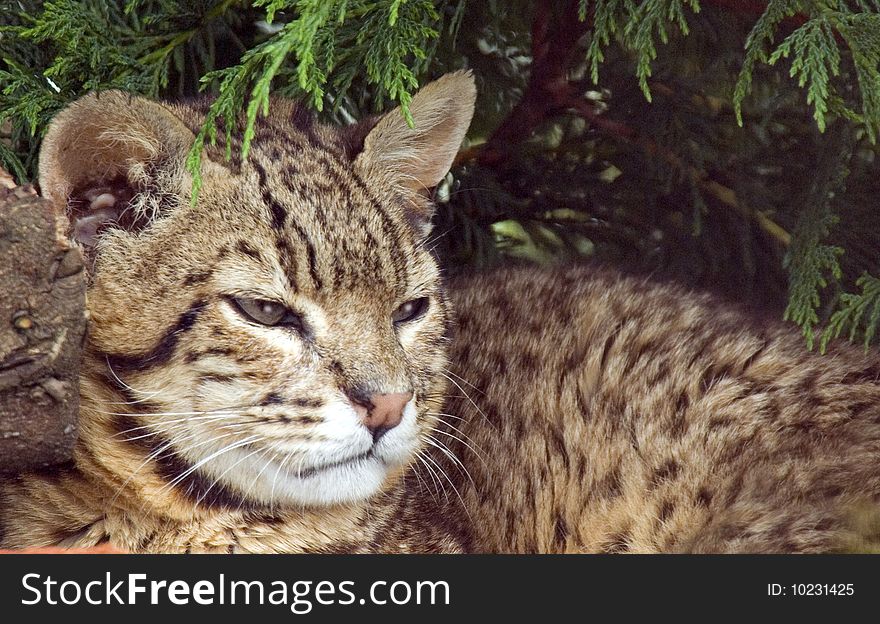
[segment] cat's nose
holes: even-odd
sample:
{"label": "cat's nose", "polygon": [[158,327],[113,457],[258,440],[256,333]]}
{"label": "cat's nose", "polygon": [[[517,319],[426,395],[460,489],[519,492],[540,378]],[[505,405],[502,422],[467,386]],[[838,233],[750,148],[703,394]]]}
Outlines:
{"label": "cat's nose", "polygon": [[413,396],[411,392],[405,393],[382,393],[372,394],[366,397],[350,397],[356,412],[372,435],[374,442],[378,441],[383,435],[398,425],[402,421],[404,409]]}

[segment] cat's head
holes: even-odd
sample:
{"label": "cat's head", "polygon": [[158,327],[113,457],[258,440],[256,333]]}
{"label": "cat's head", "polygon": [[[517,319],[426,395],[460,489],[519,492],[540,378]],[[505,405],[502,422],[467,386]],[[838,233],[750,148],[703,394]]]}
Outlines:
{"label": "cat's head", "polygon": [[227,162],[219,149],[207,149],[202,164],[203,183],[195,206],[190,204],[192,180],[184,165],[207,104],[167,105],[112,91],[86,96],[62,111],[50,125],[40,156],[41,193],[66,208],[74,238],[92,265],[88,299],[90,322],[87,362],[91,382],[114,386],[122,405],[84,401],[83,443],[105,446],[118,463],[136,455],[108,447],[111,441],[154,454],[135,479],[160,477],[208,502],[222,492],[263,505],[326,505],[362,500],[376,493],[412,461],[434,421],[428,405],[441,394],[445,375],[444,337],[449,313],[436,264],[429,250],[430,190],[442,181],[461,143],[473,112],[475,90],[471,74],[459,72],[432,82],[415,95],[409,107],[415,124],[410,127],[399,109],[351,128],[321,126],[290,101],[274,100],[267,117],[258,119],[248,160]]}

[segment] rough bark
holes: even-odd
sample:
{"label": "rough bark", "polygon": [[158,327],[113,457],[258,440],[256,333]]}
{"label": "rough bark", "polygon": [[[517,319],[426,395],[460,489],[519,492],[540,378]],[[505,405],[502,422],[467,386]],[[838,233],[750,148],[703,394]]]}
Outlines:
{"label": "rough bark", "polygon": [[48,466],[69,459],[76,438],[79,401],[78,377],[82,346],[86,328],[85,279],[82,259],[78,249],[70,247],[65,238],[66,220],[48,201],[39,197],[31,186],[17,187],[0,168],[0,472],[12,472]]}

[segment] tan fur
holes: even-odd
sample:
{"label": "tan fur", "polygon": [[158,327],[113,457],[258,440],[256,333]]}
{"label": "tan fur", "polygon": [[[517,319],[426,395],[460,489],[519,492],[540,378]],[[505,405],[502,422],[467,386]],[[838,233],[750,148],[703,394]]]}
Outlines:
{"label": "tan fur", "polygon": [[[708,297],[591,268],[513,270],[443,283],[426,241],[430,208],[424,192],[442,180],[463,137],[473,109],[473,80],[459,72],[427,86],[412,101],[413,129],[396,110],[379,120],[340,130],[320,126],[294,104],[278,99],[269,118],[259,119],[249,160],[223,160],[224,144],[206,148],[199,201],[192,207],[185,158],[208,103],[159,104],[113,92],[85,97],[55,118],[41,153],[42,192],[67,206],[72,223],[87,216],[95,194],[113,193],[123,210],[98,238],[88,298],[91,324],[82,384],[81,437],[72,463],[50,472],[25,474],[0,485],[0,545],[8,547],[110,543],[134,552],[714,552],[826,552],[854,542],[851,513],[875,506],[880,490],[880,360],[843,346],[823,357],[806,353],[798,335],[772,321],[764,325]],[[355,388],[371,392],[415,392],[412,414],[357,460],[368,435],[350,413],[345,393]],[[303,328],[260,327],[242,318],[231,301],[245,294],[282,303],[303,318]],[[390,322],[397,306],[422,296],[430,299],[425,314],[402,326]]]}
{"label": "tan fur", "polygon": [[590,267],[564,270],[513,270],[460,281],[451,286],[461,339],[452,342],[451,359],[467,394],[448,403],[443,410],[465,418],[447,433],[460,438],[448,440],[473,479],[459,478],[475,550],[497,552],[824,552],[851,547],[863,535],[854,524],[857,513],[877,514],[880,478],[880,357],[840,344],[823,357],[806,351],[801,335],[775,320],[753,318],[725,303],[681,289]]}

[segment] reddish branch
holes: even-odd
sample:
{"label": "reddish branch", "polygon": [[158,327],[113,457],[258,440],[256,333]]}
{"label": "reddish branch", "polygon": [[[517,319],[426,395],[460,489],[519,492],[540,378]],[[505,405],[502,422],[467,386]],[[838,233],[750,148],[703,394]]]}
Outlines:
{"label": "reddish branch", "polygon": [[576,0],[568,2],[558,19],[554,19],[554,6],[559,4],[551,0],[541,0],[536,3],[532,27],[532,63],[529,81],[520,101],[491,136],[479,156],[479,161],[485,165],[495,165],[505,160],[509,149],[517,143],[531,135],[535,128],[551,114],[567,107],[575,91],[568,79],[568,69],[579,40],[587,32],[588,22],[579,20]]}
{"label": "reddish branch", "polygon": [[[536,3],[532,26],[532,42],[533,60],[529,80],[520,101],[484,144],[462,153],[457,160],[461,162],[475,158],[481,165],[495,167],[503,165],[517,145],[530,137],[539,125],[550,117],[563,113],[575,113],[588,121],[596,130],[623,142],[637,145],[649,156],[661,158],[690,177],[706,192],[722,203],[756,220],[762,228],[786,246],[790,241],[790,235],[762,213],[744,207],[737,199],[734,191],[711,179],[709,174],[686,163],[674,153],[660,146],[624,123],[601,115],[583,96],[583,85],[569,80],[568,71],[579,42],[589,28],[589,18],[582,22],[578,17],[578,0],[569,0],[562,9],[553,9],[560,4],[551,0],[540,0]],[[703,0],[708,4],[745,13],[761,14],[766,7],[766,2],[731,0]]]}

